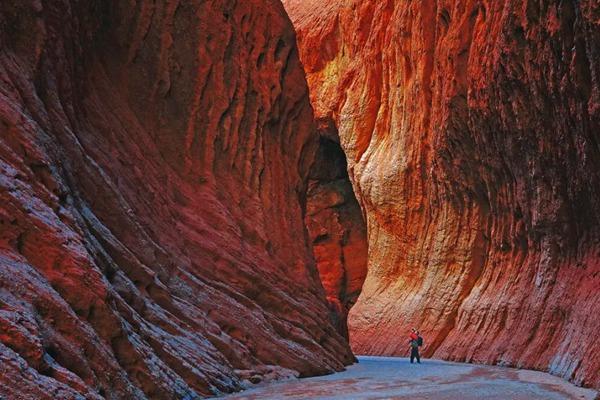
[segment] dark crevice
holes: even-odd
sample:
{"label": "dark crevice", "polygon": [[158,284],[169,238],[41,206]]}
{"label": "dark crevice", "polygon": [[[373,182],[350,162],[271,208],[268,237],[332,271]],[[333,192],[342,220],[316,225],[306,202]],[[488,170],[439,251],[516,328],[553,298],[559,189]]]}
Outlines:
{"label": "dark crevice", "polygon": [[356,302],[362,288],[367,269],[367,242],[366,227],[361,209],[354,193],[348,173],[346,156],[339,142],[336,128],[329,124],[320,131],[319,145],[315,159],[310,171],[307,198],[307,205],[305,221],[313,249],[320,278],[326,293],[332,322],[340,334],[348,338],[347,316],[350,309]]}

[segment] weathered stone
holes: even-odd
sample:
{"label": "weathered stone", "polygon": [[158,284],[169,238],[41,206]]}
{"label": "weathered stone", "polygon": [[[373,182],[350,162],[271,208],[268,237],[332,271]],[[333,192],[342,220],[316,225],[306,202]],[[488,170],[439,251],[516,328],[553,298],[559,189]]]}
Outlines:
{"label": "weathered stone", "polygon": [[173,0],[149,1],[7,0],[0,3],[0,353],[0,397],[31,398],[187,399],[241,388],[244,380],[235,371],[249,371],[248,376],[276,377],[278,369],[302,375],[319,374],[341,369],[354,359],[346,342],[329,321],[329,313],[307,238],[303,215],[308,172],[318,143],[304,75],[298,59],[293,29],[278,0],[189,2]]}

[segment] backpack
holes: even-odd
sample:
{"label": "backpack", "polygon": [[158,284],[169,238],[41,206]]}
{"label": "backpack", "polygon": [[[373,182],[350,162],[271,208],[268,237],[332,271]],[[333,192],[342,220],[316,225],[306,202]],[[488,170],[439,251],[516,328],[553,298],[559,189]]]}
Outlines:
{"label": "backpack", "polygon": [[423,345],[423,338],[419,335],[417,339],[417,343],[419,347]]}

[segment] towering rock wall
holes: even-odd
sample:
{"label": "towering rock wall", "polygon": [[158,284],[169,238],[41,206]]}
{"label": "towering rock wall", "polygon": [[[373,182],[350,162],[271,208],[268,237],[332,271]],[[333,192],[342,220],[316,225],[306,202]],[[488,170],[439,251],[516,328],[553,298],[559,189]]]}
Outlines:
{"label": "towering rock wall", "polygon": [[426,355],[456,360],[504,364],[546,370],[584,385],[600,386],[600,350],[597,338],[600,322],[600,221],[600,6],[596,0],[549,2],[533,0],[316,1],[284,0],[285,6],[295,24],[317,118],[336,124],[348,161],[349,173],[367,219],[369,247],[368,273],[361,296],[349,316],[351,343],[357,354],[406,354],[408,345],[403,334],[417,325],[426,336]]}
{"label": "towering rock wall", "polygon": [[329,321],[329,312],[307,240],[303,217],[307,178],[317,143],[304,75],[299,63],[293,30],[280,2],[273,0],[233,1],[159,1],[7,0],[0,5],[0,397],[14,399],[100,399],[187,399],[242,388],[247,377],[253,381],[285,374],[317,374],[337,370],[354,359],[348,346]]}

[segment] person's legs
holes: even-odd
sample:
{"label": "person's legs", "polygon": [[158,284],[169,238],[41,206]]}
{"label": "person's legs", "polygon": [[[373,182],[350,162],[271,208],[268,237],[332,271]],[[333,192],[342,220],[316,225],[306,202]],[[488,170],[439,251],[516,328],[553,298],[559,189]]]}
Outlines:
{"label": "person's legs", "polygon": [[412,363],[413,363],[416,355],[415,352],[416,349],[415,348],[411,348],[410,361]]}
{"label": "person's legs", "polygon": [[421,364],[419,363],[421,363],[420,358],[420,354],[418,349],[418,348],[414,350],[416,350],[416,354],[415,354],[417,361],[417,363]]}

